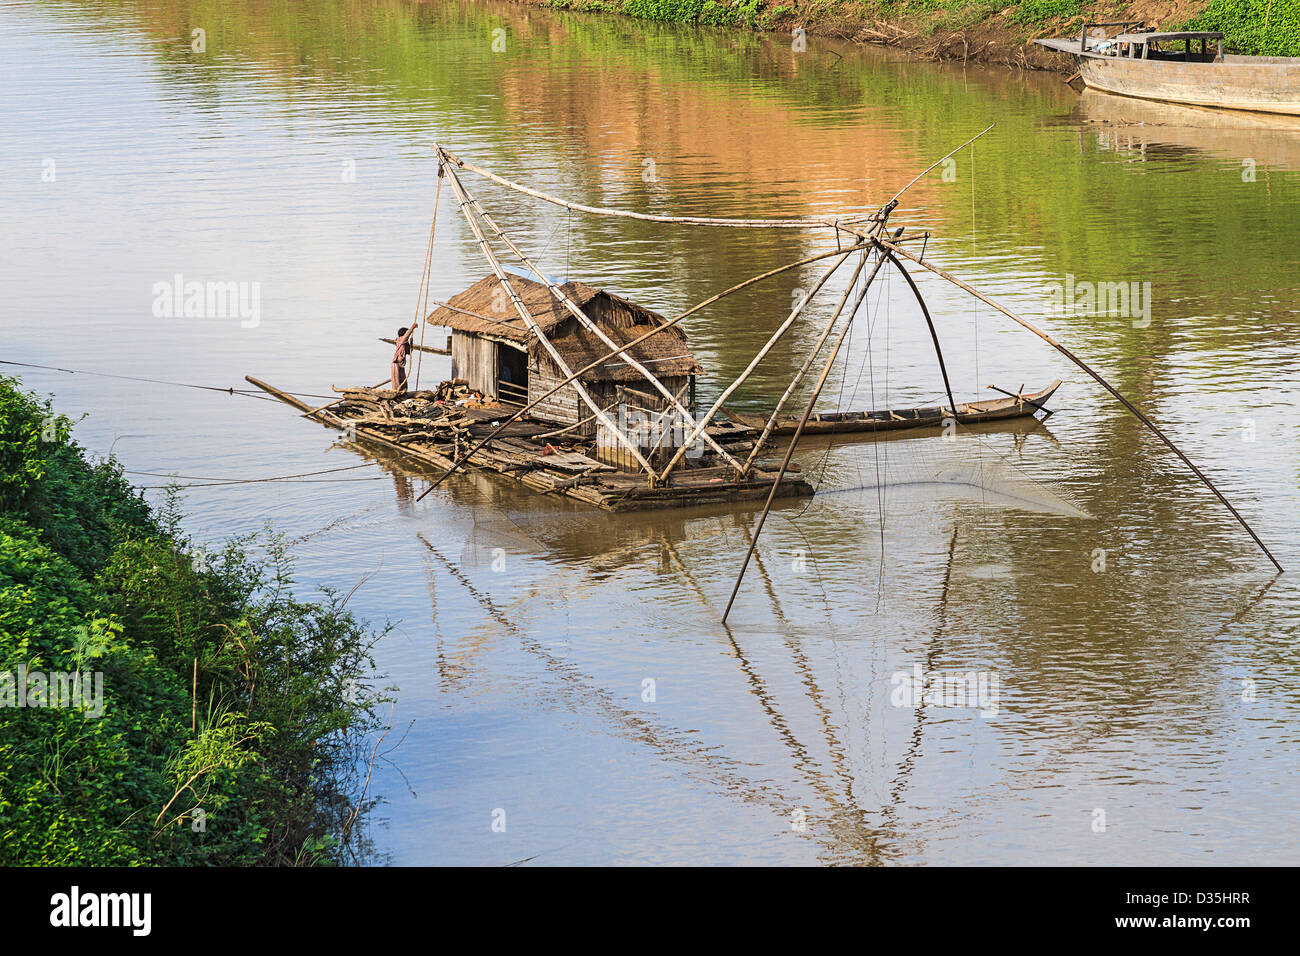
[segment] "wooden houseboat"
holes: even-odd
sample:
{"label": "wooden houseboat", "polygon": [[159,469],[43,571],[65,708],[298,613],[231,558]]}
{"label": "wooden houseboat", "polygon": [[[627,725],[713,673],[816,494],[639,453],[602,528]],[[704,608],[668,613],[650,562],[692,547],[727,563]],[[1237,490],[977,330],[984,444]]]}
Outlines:
{"label": "wooden houseboat", "polygon": [[[489,274],[427,315],[426,324],[451,330],[452,379],[464,379],[471,390],[506,404],[523,405],[537,400],[567,378],[516,313],[497,276]],[[582,327],[542,282],[511,274],[508,282],[570,368],[581,368],[605,355],[610,350],[592,331]],[[623,346],[653,328],[667,323],[663,316],[616,295],[574,280],[558,286],[616,345]],[[689,411],[694,412],[696,376],[703,371],[688,349],[684,332],[675,326],[630,348],[626,354],[652,371]],[[615,357],[592,368],[578,379],[602,407],[617,408],[622,388],[636,382],[646,392],[644,377],[624,360]],[[529,413],[532,418],[561,425],[573,425],[576,435],[595,436],[598,425],[571,385],[540,401]],[[660,410],[668,403],[658,395],[641,397],[641,403]]]}

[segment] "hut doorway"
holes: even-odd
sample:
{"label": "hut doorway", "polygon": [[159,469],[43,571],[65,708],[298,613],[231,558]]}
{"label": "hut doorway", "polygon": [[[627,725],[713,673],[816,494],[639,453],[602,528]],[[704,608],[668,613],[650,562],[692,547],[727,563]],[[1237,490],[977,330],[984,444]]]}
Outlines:
{"label": "hut doorway", "polygon": [[497,390],[499,400],[513,404],[523,405],[527,403],[528,387],[527,353],[501,344],[497,350],[498,357]]}

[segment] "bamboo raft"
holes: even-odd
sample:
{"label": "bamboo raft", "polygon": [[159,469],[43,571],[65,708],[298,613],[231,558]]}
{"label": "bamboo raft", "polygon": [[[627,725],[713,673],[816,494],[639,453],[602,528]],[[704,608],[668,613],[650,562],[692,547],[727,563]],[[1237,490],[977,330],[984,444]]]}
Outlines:
{"label": "bamboo raft", "polygon": [[[524,418],[501,427],[515,409],[494,403],[476,407],[451,404],[445,398],[457,383],[445,382],[436,389],[395,394],[390,388],[333,387],[342,397],[331,405],[316,409],[292,395],[249,375],[245,380],[320,423],[343,431],[362,443],[371,443],[396,452],[415,470],[448,473],[474,442],[492,436],[473,453],[472,466],[505,476],[537,492],[564,496],[615,512],[760,500],[778,486],[778,497],[808,497],[814,493],[811,484],[793,474],[781,475],[761,461],[740,479],[731,466],[717,464],[717,456],[707,454],[679,468],[669,483],[647,482],[645,475],[623,471],[589,456],[591,442],[556,435],[555,424]],[[712,437],[732,455],[753,450],[754,429],[720,422],[709,430]]]}
{"label": "bamboo raft", "polygon": [[[1058,380],[1039,392],[1013,395],[1004,398],[971,402],[958,405],[955,412],[945,405],[885,410],[815,413],[809,416],[802,429],[805,435],[859,433],[937,427],[949,420],[965,425],[1001,421],[1032,416],[1045,405],[1062,383]],[[791,436],[798,429],[800,420],[798,416],[780,416],[771,431],[772,436]],[[761,430],[766,423],[766,417],[729,412],[731,418],[735,423]]]}

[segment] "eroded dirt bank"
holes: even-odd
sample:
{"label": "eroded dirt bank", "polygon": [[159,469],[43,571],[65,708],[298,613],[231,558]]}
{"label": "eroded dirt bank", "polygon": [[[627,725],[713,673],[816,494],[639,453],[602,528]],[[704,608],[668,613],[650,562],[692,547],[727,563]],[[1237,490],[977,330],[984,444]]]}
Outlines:
{"label": "eroded dirt bank", "polygon": [[1039,0],[968,2],[964,0],[830,0],[826,2],[783,3],[760,0],[737,0],[736,4],[702,0],[514,0],[525,5],[627,16],[654,21],[674,21],[716,28],[792,34],[802,28],[807,34],[901,48],[924,58],[978,62],[1018,68],[1073,73],[1071,58],[1039,47],[1031,41],[1040,37],[1076,35],[1084,21],[1142,20],[1158,28],[1184,23],[1204,9],[1205,0],[1138,0],[1128,4],[1113,2],[1084,3],[1079,0]]}

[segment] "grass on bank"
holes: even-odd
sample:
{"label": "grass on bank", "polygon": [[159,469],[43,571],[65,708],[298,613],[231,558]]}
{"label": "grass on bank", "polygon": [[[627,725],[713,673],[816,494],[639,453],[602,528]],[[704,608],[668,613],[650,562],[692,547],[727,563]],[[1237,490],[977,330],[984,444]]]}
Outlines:
{"label": "grass on bank", "polygon": [[750,0],[594,0],[543,0],[546,6],[583,12],[616,13],[650,21],[772,29],[786,23],[809,22],[828,16],[848,17],[856,15],[866,20],[887,20],[904,17],[917,18],[940,13],[943,21],[980,22],[1010,9],[1009,17],[1017,24],[1043,23],[1075,16],[1085,8],[1084,0],[1025,0],[1017,4],[1002,0],[846,0],[798,4]]}
{"label": "grass on bank", "polygon": [[[0,378],[0,865],[279,865],[342,862],[357,815],[358,750],[380,725],[374,713],[384,696],[372,688],[372,647],[379,636],[358,625],[336,594],[311,603],[293,596],[292,563],[278,538],[236,540],[211,556],[193,547],[182,530],[174,499],[157,513],[127,481],[115,460],[93,462],[69,436],[70,422],[8,378]],[[97,719],[76,709],[12,706],[20,667],[31,673],[102,672],[103,712]]]}

